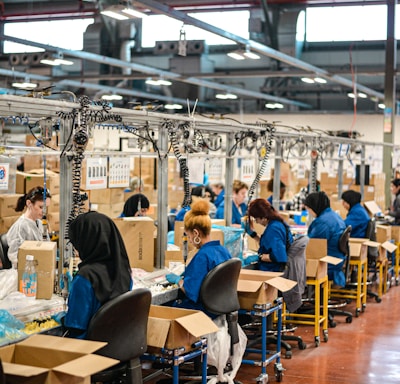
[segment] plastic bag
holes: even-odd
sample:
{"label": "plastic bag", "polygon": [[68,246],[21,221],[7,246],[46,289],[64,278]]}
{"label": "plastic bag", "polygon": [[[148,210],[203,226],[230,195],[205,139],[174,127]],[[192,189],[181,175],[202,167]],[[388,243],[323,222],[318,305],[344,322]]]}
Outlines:
{"label": "plastic bag", "polygon": [[[212,377],[208,382],[208,384],[215,384],[219,382],[226,382],[230,384],[234,384],[234,379],[241,365],[243,355],[245,351],[247,343],[247,337],[239,325],[238,324],[239,342],[234,345],[234,353],[232,357],[230,355],[230,336],[228,332],[228,326],[224,315],[222,315],[213,320],[219,329],[217,332],[207,335],[207,363],[217,368],[218,374],[216,377]],[[231,371],[224,373],[224,369],[229,361],[232,367]]]}
{"label": "plastic bag", "polygon": [[243,238],[244,230],[241,228],[225,226],[221,226],[213,224],[212,227],[213,228],[222,230],[224,235],[224,245],[230,253],[232,257],[241,258],[239,259],[243,260]]}
{"label": "plastic bag", "polygon": [[12,268],[13,269],[6,269],[0,270],[0,300],[4,299],[9,294],[18,290],[18,274],[17,270]]}

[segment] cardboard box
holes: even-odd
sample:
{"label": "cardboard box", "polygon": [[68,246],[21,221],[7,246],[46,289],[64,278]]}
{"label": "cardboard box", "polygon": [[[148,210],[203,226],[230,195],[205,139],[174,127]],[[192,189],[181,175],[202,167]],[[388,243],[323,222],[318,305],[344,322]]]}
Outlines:
{"label": "cardboard box", "polygon": [[183,262],[183,254],[182,250],[166,250],[165,253],[165,266],[167,266],[170,261],[178,261]]}
{"label": "cardboard box", "polygon": [[204,312],[200,311],[176,308],[165,306],[159,306],[151,305],[149,315],[147,333],[147,340],[148,348],[151,349],[151,347],[173,349],[184,347],[186,351],[190,350],[193,343],[199,340],[201,337],[218,331],[218,327],[214,323]]}
{"label": "cardboard box", "polygon": [[364,206],[371,217],[373,217],[377,214],[382,212],[382,210],[374,200],[370,200],[372,201],[366,201],[364,202]]}
{"label": "cardboard box", "polygon": [[14,216],[10,216],[2,218],[0,218],[0,233],[4,233],[7,232],[14,222],[17,221],[21,214]]}
{"label": "cardboard box", "polygon": [[336,265],[343,261],[342,259],[330,256],[327,255],[327,239],[322,239],[310,238],[306,248],[306,273],[307,277],[312,278],[318,280],[324,278],[327,274],[327,265],[328,263]]}
{"label": "cardboard box", "polygon": [[132,268],[141,268],[147,271],[152,272],[154,268],[154,229],[155,231],[154,221],[149,217],[143,216],[145,217],[135,217],[119,218],[113,219],[120,232],[124,242]]}
{"label": "cardboard box", "polygon": [[59,231],[60,229],[60,213],[58,212],[52,212],[47,215],[49,230],[52,231]]}
{"label": "cardboard box", "polygon": [[[44,185],[44,178],[43,171],[40,173],[26,173],[17,171],[16,176],[16,193],[24,194],[30,190],[35,187]],[[60,194],[60,183],[59,174],[52,172],[50,170],[46,172],[46,187],[50,190],[51,194]],[[38,170],[34,172],[39,172]]]}
{"label": "cardboard box", "polygon": [[123,211],[124,204],[122,201],[121,203],[109,204],[104,204],[90,203],[90,206],[91,210],[99,212],[111,218],[116,218],[120,216]]}
{"label": "cardboard box", "polygon": [[253,309],[255,304],[265,304],[272,303],[277,298],[278,290],[284,292],[289,290],[295,286],[298,283],[281,277],[283,273],[277,272],[268,272],[256,270],[250,270],[242,269],[239,276],[237,291],[238,289],[238,296],[241,309],[246,309],[250,310]]}
{"label": "cardboard box", "polygon": [[52,193],[49,206],[47,207],[47,211],[50,213],[59,213],[60,211],[60,195],[58,194],[53,194]]}
{"label": "cardboard box", "polygon": [[23,272],[25,267],[26,257],[29,254],[34,256],[35,268],[38,276],[37,289],[37,299],[49,299],[53,296],[54,289],[56,258],[57,243],[45,241],[24,241],[19,248],[18,253],[18,281],[21,281]]}
{"label": "cardboard box", "polygon": [[394,240],[395,243],[400,243],[400,226],[393,225],[392,227],[391,225],[391,239]]}
{"label": "cardboard box", "polygon": [[376,241],[380,243],[383,243],[387,241],[391,240],[392,236],[391,237],[391,232],[392,226],[388,225],[376,225]]}
{"label": "cardboard box", "polygon": [[389,241],[383,242],[385,243],[380,244],[378,259],[378,261],[380,261],[382,262],[388,259],[387,254],[387,252],[392,253],[396,251],[397,249],[397,245]]}
{"label": "cardboard box", "polygon": [[12,384],[20,383],[29,384],[66,384],[70,383],[79,384],[89,384],[91,375],[117,364],[120,361],[92,353],[103,347],[107,343],[44,335],[34,335],[20,342],[0,348],[0,355],[3,365],[3,369],[6,376],[6,382]]}
{"label": "cardboard box", "polygon": [[381,243],[372,241],[368,240],[370,239],[357,238],[351,238],[349,239],[349,243],[350,255],[351,259],[355,259],[363,261],[368,259],[368,247],[379,247]]}
{"label": "cardboard box", "polygon": [[125,188],[110,188],[106,189],[94,189],[90,191],[90,203],[105,204],[110,204],[123,203],[124,201],[125,194],[124,193]]}
{"label": "cardboard box", "polygon": [[20,194],[0,194],[0,217],[2,218],[16,215],[15,207],[16,207],[18,199],[23,195]]}

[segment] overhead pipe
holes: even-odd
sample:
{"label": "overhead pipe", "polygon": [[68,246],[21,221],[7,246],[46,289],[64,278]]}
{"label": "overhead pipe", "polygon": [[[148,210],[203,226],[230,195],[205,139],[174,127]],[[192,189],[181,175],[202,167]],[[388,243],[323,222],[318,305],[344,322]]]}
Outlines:
{"label": "overhead pipe", "polygon": [[70,50],[10,36],[6,35],[0,35],[0,38],[5,40],[12,41],[17,43],[41,48],[45,50],[63,53],[66,56],[75,57],[122,68],[128,67],[136,71],[166,78],[171,80],[183,82],[217,90],[229,92],[233,92],[238,95],[251,97],[257,99],[272,101],[307,109],[312,107],[308,104],[290,99],[253,91],[249,91],[244,89],[227,86],[216,82],[203,80],[193,77],[185,77],[178,73],[162,70],[152,67],[130,62],[130,63],[117,59],[88,52]]}

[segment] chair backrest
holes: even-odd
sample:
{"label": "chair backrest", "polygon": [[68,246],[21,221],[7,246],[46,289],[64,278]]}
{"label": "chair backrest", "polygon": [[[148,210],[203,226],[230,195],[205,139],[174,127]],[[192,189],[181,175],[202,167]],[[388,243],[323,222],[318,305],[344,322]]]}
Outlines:
{"label": "chair backrest", "polygon": [[13,266],[12,265],[8,257],[8,246],[7,235],[8,234],[4,233],[0,235],[0,259],[2,263],[3,267],[3,269],[9,269]]}
{"label": "chair backrest", "polygon": [[338,245],[339,249],[345,256],[344,267],[343,265],[344,269],[345,276],[347,281],[349,276],[350,270],[350,255],[349,240],[351,233],[352,228],[349,224],[340,236]]}
{"label": "chair backrest", "polygon": [[237,290],[237,285],[241,268],[241,260],[237,258],[232,258],[218,265],[208,272],[202,283],[200,291],[200,299],[204,307],[207,311],[217,315],[226,314],[236,311],[240,308]]}
{"label": "chair backrest", "polygon": [[[375,218],[371,218],[368,223],[365,237],[372,241],[376,241],[376,222]],[[370,247],[369,245],[367,254],[368,256],[368,260],[370,263],[375,262],[379,254],[378,247]]]}
{"label": "chair backrest", "polygon": [[106,346],[95,353],[105,356],[117,359],[123,362],[131,360],[142,355],[147,349],[147,326],[151,301],[151,293],[149,289],[143,288],[136,288],[113,299],[103,305],[96,313],[91,320],[88,329],[87,339],[91,340],[109,342]]}

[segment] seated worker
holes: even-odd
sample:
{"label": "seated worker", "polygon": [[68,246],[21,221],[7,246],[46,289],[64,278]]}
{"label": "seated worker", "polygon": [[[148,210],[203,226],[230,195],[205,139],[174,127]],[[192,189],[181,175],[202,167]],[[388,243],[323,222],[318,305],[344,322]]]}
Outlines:
{"label": "seated worker", "polygon": [[260,224],[266,228],[261,236],[254,232],[251,219],[249,221],[249,229],[247,233],[259,243],[258,256],[250,256],[244,261],[247,264],[258,260],[258,268],[263,271],[271,271],[280,272],[284,270],[287,262],[287,251],[293,241],[293,237],[289,227],[284,220],[270,203],[264,199],[259,198],[254,200],[249,204],[248,213],[249,218],[254,218],[256,223]]}
{"label": "seated worker", "polygon": [[224,201],[225,193],[224,188],[224,184],[219,182],[220,183],[215,183],[210,185],[210,186],[215,197],[214,200],[214,205],[218,208],[220,204]]}
{"label": "seated worker", "polygon": [[[233,180],[232,211],[232,226],[237,227],[241,227],[241,221],[242,217],[246,214],[247,206],[246,202],[248,189],[248,185],[240,180]],[[218,206],[215,217],[217,219],[224,219],[225,204],[223,200],[219,206]]]}
{"label": "seated worker", "polygon": [[[305,210],[304,202],[310,191],[310,184],[308,184],[307,187],[302,187],[299,192],[294,195],[292,200],[287,202],[286,205],[286,209],[289,210],[297,211],[301,211]],[[320,183],[317,179],[316,184],[316,191],[319,192],[320,190]]]}
{"label": "seated worker", "polygon": [[[309,214],[314,218],[308,229],[308,234],[309,238],[314,238],[327,239],[327,249],[328,255],[340,258],[344,260],[345,256],[339,249],[339,239],[343,232],[346,228],[346,224],[340,216],[330,208],[330,201],[326,193],[321,191],[309,194],[305,201],[305,206]],[[328,264],[328,279],[332,281],[336,285],[341,286],[345,286],[345,276],[343,270],[343,262],[336,265]]]}
{"label": "seated worker", "polygon": [[147,197],[141,193],[137,193],[129,197],[126,201],[124,205],[123,211],[120,217],[129,217],[142,216],[146,216],[149,208],[150,207],[150,203]]}
{"label": "seated worker", "polygon": [[[280,180],[280,184],[279,203],[279,210],[283,210],[285,209],[285,205],[283,202],[284,197],[286,192],[286,185],[281,181]],[[272,193],[273,193],[273,179],[270,179],[267,185],[267,190]],[[271,194],[267,199],[268,202],[272,205],[273,205],[273,194]]]}
{"label": "seated worker", "polygon": [[44,199],[46,202],[46,208],[50,203],[51,195],[49,190],[39,186],[32,189],[18,199],[15,209],[16,212],[24,212],[9,229],[7,233],[8,251],[8,258],[12,264],[13,268],[17,268],[18,256],[18,249],[25,240],[38,241],[43,241],[45,232],[42,222],[43,217]]}
{"label": "seated worker", "polygon": [[172,305],[178,307],[191,309],[202,310],[212,318],[216,317],[205,311],[199,299],[201,285],[205,277],[211,269],[223,262],[231,258],[229,251],[220,244],[219,240],[211,241],[211,220],[209,214],[209,205],[207,201],[203,200],[198,200],[192,204],[191,209],[184,215],[184,230],[188,237],[188,241],[194,245],[198,250],[185,269],[184,276],[178,275],[171,273],[166,275],[166,279],[173,284],[177,284],[183,293],[183,298],[173,302]]}
{"label": "seated worker", "polygon": [[394,220],[392,224],[396,225],[400,225],[400,179],[396,177],[396,179],[391,180],[391,192],[393,196],[394,194],[394,199],[389,209],[384,212],[384,214],[390,216],[394,218]]}
{"label": "seated worker", "polygon": [[91,318],[104,303],[132,289],[131,268],[123,240],[118,229],[112,220],[103,214],[93,211],[78,215],[69,225],[68,236],[81,261],[78,267],[78,271],[72,282],[67,304],[68,310],[64,319],[64,326],[67,332],[65,336],[85,339]]}
{"label": "seated worker", "polygon": [[[213,202],[213,193],[211,187],[207,186],[194,186],[191,191],[191,201],[192,203],[200,199],[205,199],[210,203],[209,213],[211,218],[215,217],[216,208]],[[175,221],[183,221],[185,215],[190,209],[190,205],[181,208],[178,212],[175,217]]]}
{"label": "seated worker", "polygon": [[358,238],[365,238],[367,228],[370,218],[365,208],[361,204],[361,195],[358,191],[349,190],[342,193],[342,203],[345,209],[348,210],[348,213],[344,221],[345,221],[346,226],[351,225],[352,227],[351,233],[351,237]]}

